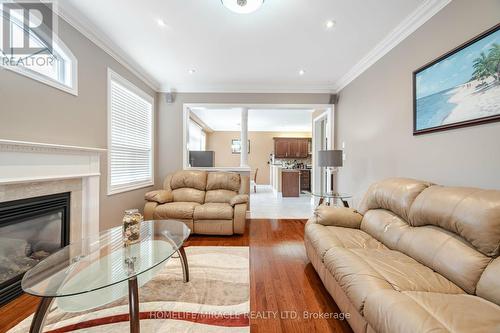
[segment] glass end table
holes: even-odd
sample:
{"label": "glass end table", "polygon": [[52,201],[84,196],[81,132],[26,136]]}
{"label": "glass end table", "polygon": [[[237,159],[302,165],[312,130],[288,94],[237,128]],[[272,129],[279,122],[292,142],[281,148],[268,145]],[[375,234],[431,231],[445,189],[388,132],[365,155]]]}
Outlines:
{"label": "glass end table", "polygon": [[23,290],[27,293],[42,298],[31,324],[30,333],[41,333],[48,312],[55,298],[80,295],[116,285],[123,282],[128,281],[128,289],[130,324],[130,333],[140,333],[138,285],[137,279],[140,274],[150,271],[167,260],[177,252],[182,265],[184,283],[189,281],[189,274],[187,258],[183,246],[191,231],[183,222],[171,220],[158,220],[141,222],[139,241],[128,246],[124,246],[121,226],[104,231],[95,236],[67,246],[54,253],[25,273],[21,284]]}
{"label": "glass end table", "polygon": [[333,200],[335,203],[335,201],[340,200],[342,203],[344,207],[349,208],[349,204],[347,200],[348,199],[352,198],[352,196],[348,194],[342,193],[336,193],[328,191],[326,192],[315,192],[311,193],[312,196],[321,198],[319,200],[318,206],[322,204],[326,201],[329,206]]}

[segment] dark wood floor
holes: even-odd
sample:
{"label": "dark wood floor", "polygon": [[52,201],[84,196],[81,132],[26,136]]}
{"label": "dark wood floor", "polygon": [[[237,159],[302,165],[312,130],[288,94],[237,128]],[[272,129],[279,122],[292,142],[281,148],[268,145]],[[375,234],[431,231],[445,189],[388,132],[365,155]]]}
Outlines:
{"label": "dark wood floor", "polygon": [[[254,219],[248,221],[245,234],[241,236],[222,237],[204,236],[192,236],[188,242],[188,246],[250,246],[251,302],[251,309],[252,313],[251,328],[251,333],[296,332],[320,332],[324,333],[333,332],[352,332],[346,321],[330,319],[312,319],[304,318],[303,313],[339,313],[340,311],[322,284],[312,265],[308,261],[303,243],[304,220],[280,220]],[[36,298],[24,295],[0,309],[0,332],[5,332],[35,311],[38,302]]]}

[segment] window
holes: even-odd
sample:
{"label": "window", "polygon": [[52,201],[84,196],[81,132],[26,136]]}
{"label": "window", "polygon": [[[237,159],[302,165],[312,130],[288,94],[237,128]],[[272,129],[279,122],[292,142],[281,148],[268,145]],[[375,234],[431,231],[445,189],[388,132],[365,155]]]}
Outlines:
{"label": "window", "polygon": [[153,98],[108,68],[108,195],[153,185],[153,106],[154,102]]}
{"label": "window", "polygon": [[[32,54],[9,54],[4,51],[1,52],[1,66],[5,68],[33,79],[75,95],[78,95],[77,78],[77,59],[58,37],[54,33],[52,37],[52,52],[48,53],[46,43],[43,36],[36,34],[33,30],[29,29],[28,33],[29,43],[29,47],[41,48],[45,48],[44,52]],[[17,10],[13,10],[9,12],[10,35],[11,47],[19,47],[24,45],[25,29],[23,25],[22,11]],[[30,25],[32,25],[32,20],[30,16]],[[3,20],[7,20],[6,15]]]}
{"label": "window", "polygon": [[190,151],[205,151],[206,147],[206,134],[200,125],[199,125],[194,121],[190,119],[189,124],[189,141],[188,146]]}

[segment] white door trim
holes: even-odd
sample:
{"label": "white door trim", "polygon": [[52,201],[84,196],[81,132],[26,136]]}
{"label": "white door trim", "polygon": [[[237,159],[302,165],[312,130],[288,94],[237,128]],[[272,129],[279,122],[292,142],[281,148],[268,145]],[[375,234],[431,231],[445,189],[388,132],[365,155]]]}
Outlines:
{"label": "white door trim", "polygon": [[317,134],[316,131],[316,124],[320,121],[326,119],[327,123],[326,130],[327,145],[327,149],[333,149],[334,146],[333,141],[332,133],[333,123],[333,105],[329,105],[331,106],[318,116],[313,119],[312,134],[312,181],[311,188],[313,192],[318,191],[319,193],[319,189],[316,189],[317,178],[319,176],[316,171],[317,157],[317,151],[319,150],[318,143],[316,139]]}

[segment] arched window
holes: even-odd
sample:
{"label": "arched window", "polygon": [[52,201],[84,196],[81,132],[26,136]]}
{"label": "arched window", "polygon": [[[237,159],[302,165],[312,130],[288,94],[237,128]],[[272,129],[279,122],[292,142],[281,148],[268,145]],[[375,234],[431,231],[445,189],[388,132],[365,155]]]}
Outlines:
{"label": "arched window", "polygon": [[[30,48],[37,48],[44,49],[44,52],[21,54],[16,51],[14,55],[7,50],[2,50],[1,58],[1,65],[5,68],[46,84],[70,93],[76,95],[78,94],[77,79],[77,59],[63,42],[58,37],[55,33],[51,33],[52,43],[52,50],[49,52],[46,39],[32,29],[25,29],[23,22],[23,12],[20,10],[11,10],[8,15],[3,11],[3,20],[8,20],[10,26],[9,33],[10,43],[11,47],[19,47],[25,45],[25,38],[28,38]],[[30,15],[30,26],[35,26],[37,22],[31,22],[37,18]]]}

